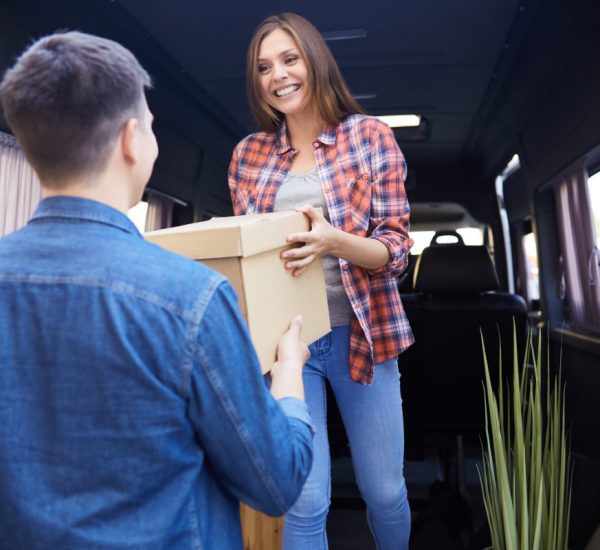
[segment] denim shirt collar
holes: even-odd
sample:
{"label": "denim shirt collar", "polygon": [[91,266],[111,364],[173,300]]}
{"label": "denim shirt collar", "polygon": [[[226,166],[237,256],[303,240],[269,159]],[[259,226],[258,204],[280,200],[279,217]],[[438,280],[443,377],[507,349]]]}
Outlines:
{"label": "denim shirt collar", "polygon": [[104,203],[89,199],[69,196],[54,196],[45,198],[41,201],[32,217],[30,219],[29,223],[52,218],[73,219],[89,221],[112,226],[134,235],[141,236],[137,228],[126,215],[114,208]]}

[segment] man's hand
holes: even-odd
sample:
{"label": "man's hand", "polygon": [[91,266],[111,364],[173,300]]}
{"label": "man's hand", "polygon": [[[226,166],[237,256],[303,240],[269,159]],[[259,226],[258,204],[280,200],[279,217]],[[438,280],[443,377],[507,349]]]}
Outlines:
{"label": "man's hand", "polygon": [[308,359],[310,354],[307,346],[300,338],[303,321],[302,317],[298,315],[292,319],[289,329],[280,337],[278,344],[277,357],[277,363],[282,363],[299,364],[301,369]]}
{"label": "man's hand", "polygon": [[277,360],[271,370],[271,394],[277,399],[285,397],[295,397],[304,400],[304,392],[302,378],[302,369],[310,354],[307,346],[300,338],[302,326],[302,317],[298,315],[293,318],[287,331],[283,334],[279,340],[277,354]]}

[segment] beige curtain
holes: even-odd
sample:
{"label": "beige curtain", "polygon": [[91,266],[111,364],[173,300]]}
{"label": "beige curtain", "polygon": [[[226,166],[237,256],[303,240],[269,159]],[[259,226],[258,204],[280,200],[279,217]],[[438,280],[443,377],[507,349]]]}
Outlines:
{"label": "beige curtain", "polygon": [[41,187],[37,176],[27,161],[17,141],[13,136],[0,132],[0,238],[24,226],[36,208],[41,198]]}
{"label": "beige curtain", "polygon": [[146,218],[145,227],[145,232],[171,227],[172,223],[174,202],[169,198],[159,193],[150,190],[147,197],[148,207]]}
{"label": "beige curtain", "polygon": [[584,328],[598,330],[600,326],[600,286],[598,265],[596,259],[597,252],[595,238],[595,231],[587,181],[587,171],[583,162],[577,162],[557,178],[556,198],[561,246],[561,253],[566,285],[566,296],[571,322]]}

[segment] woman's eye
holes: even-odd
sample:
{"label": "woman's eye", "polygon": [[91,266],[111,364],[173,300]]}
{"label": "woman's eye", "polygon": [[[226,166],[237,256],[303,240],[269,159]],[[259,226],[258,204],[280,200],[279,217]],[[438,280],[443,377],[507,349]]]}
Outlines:
{"label": "woman's eye", "polygon": [[258,72],[261,74],[265,74],[269,69],[270,68],[266,65],[259,65],[258,68]]}
{"label": "woman's eye", "polygon": [[285,63],[287,64],[291,64],[297,61],[298,60],[298,56],[289,56],[285,59]]}

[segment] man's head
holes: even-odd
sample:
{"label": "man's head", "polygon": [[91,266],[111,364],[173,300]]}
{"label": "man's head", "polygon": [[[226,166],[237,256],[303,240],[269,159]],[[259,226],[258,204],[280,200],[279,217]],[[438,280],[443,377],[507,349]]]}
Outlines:
{"label": "man's head", "polygon": [[[155,147],[150,123],[151,119],[145,100],[144,89],[151,86],[151,79],[130,51],[113,41],[79,32],[56,33],[38,40],[21,55],[13,67],[7,71],[0,86],[0,98],[6,119],[22,146],[28,159],[46,188],[59,190],[73,181],[89,179],[103,171],[115,146],[128,124],[132,124],[131,135],[137,131],[149,134]],[[149,177],[154,158],[139,177]],[[142,153],[155,158],[156,151]]]}

